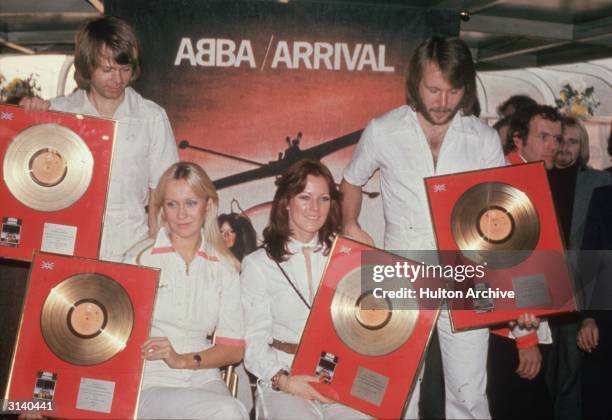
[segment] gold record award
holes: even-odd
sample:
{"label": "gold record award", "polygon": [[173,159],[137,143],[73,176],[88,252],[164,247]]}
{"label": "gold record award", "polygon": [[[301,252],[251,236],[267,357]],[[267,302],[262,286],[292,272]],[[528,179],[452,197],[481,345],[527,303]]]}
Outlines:
{"label": "gold record award", "polygon": [[536,247],[539,237],[540,230],[539,217],[533,204],[524,192],[507,184],[496,182],[489,182],[479,184],[465,191],[457,201],[453,209],[451,217],[452,234],[459,248],[466,257],[475,262],[480,264],[486,261],[490,268],[505,268],[513,266],[525,260]]}
{"label": "gold record award", "polygon": [[3,166],[3,177],[8,188],[15,198],[26,206],[39,211],[57,211],[68,207],[80,199],[87,190],[92,178],[94,161],[93,156],[85,142],[73,131],[57,124],[49,123],[32,126],[20,132],[9,145],[5,154]]}
{"label": "gold record award", "polygon": [[400,348],[412,334],[419,314],[417,302],[413,301],[414,306],[404,306],[400,309],[396,308],[393,299],[377,298],[373,296],[372,290],[361,291],[361,268],[357,268],[346,275],[337,285],[331,304],[331,318],[336,332],[345,345],[357,353],[368,356],[380,356],[388,354]]}
{"label": "gold record award", "polygon": [[69,363],[77,365],[94,365],[103,363],[124,349],[132,330],[134,319],[134,311],[132,303],[126,291],[119,283],[104,275],[87,273],[71,276],[52,288],[43,305],[40,322],[42,335],[49,348],[57,357]]}

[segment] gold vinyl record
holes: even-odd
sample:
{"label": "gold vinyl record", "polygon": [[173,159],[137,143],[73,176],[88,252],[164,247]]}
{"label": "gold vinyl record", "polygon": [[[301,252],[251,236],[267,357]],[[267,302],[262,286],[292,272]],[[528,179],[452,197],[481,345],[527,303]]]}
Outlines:
{"label": "gold vinyl record", "polygon": [[57,211],[68,207],[80,199],[87,190],[92,178],[94,162],[93,155],[84,141],[72,130],[54,123],[49,123],[32,126],[20,132],[8,146],[3,163],[3,177],[6,185],[15,198],[26,206],[39,211]]}
{"label": "gold vinyl record", "polygon": [[464,256],[479,264],[486,262],[490,268],[505,268],[513,266],[525,260],[535,248],[539,239],[540,229],[539,217],[535,207],[524,192],[507,184],[495,182],[488,182],[479,184],[465,191],[457,201],[453,209],[451,217],[452,234],[457,244]]}
{"label": "gold vinyl record", "polygon": [[134,311],[131,301],[126,291],[119,283],[104,275],[90,273],[73,275],[52,288],[43,305],[40,322],[43,337],[51,351],[62,360],[75,365],[95,365],[105,362],[124,349],[133,327]]}
{"label": "gold vinyl record", "polygon": [[396,350],[404,344],[412,334],[419,314],[417,301],[407,307],[405,302],[401,309],[397,308],[396,299],[374,298],[372,290],[362,291],[361,282],[361,268],[357,268],[345,276],[338,284],[331,302],[331,318],[336,332],[345,345],[357,353],[368,356],[380,356],[388,354]]}

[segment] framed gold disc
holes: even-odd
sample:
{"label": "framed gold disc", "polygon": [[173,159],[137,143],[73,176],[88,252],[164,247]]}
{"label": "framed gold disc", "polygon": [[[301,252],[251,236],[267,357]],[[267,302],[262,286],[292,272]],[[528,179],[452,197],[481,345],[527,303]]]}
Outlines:
{"label": "framed gold disc", "polygon": [[451,226],[453,237],[462,253],[467,258],[479,264],[486,262],[490,268],[506,268],[518,264],[527,258],[536,247],[540,234],[540,225],[539,218],[536,208],[524,192],[510,185],[497,182],[489,182],[476,185],[464,192],[455,204],[451,216]]}
{"label": "framed gold disc", "polygon": [[86,273],[71,276],[52,288],[43,305],[41,314],[40,325],[43,338],[51,351],[62,360],[75,365],[95,365],[105,362],[124,349],[132,330],[134,319],[134,309],[127,293],[121,285],[109,277],[100,274]]}
{"label": "framed gold disc", "polygon": [[393,299],[379,298],[374,297],[371,290],[362,291],[361,274],[362,266],[348,273],[337,285],[330,307],[332,322],[336,332],[344,344],[357,353],[369,356],[379,356],[388,354],[398,349],[410,338],[419,315],[418,304],[415,300],[410,303],[403,302],[403,307],[399,309]]}
{"label": "framed gold disc", "polygon": [[94,161],[93,156],[87,145],[74,131],[54,123],[46,123],[32,126],[22,131],[13,138],[6,151],[3,164],[3,176],[5,183],[13,196],[24,205],[35,210],[48,212],[61,210],[68,207],[80,199],[89,187],[93,173]]}

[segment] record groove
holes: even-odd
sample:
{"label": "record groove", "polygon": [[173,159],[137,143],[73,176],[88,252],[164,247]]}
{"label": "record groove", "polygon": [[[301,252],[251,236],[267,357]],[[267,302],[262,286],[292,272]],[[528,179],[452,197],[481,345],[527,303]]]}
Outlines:
{"label": "record groove", "polygon": [[490,268],[506,268],[518,264],[527,258],[536,247],[539,239],[540,229],[539,217],[536,208],[524,192],[510,185],[497,182],[487,182],[473,186],[462,194],[455,204],[451,216],[451,223],[452,235],[463,255],[474,262],[481,264],[486,261]]}
{"label": "record groove", "polygon": [[413,333],[419,313],[417,301],[411,301],[414,305],[404,302],[400,310],[396,299],[373,298],[372,290],[362,291],[361,284],[361,270],[366,267],[360,267],[347,274],[337,285],[330,307],[332,322],[336,332],[343,343],[355,352],[368,356],[380,356],[388,354],[400,348],[409,338]]}
{"label": "record groove", "polygon": [[6,151],[3,164],[3,178],[9,190],[19,202],[35,210],[48,212],[61,210],[68,207],[80,199],[87,190],[92,178],[94,162],[93,156],[87,145],[74,131],[54,123],[46,123],[32,126],[22,131],[13,138]]}
{"label": "record groove", "polygon": [[42,335],[50,350],[59,358],[69,363],[77,365],[96,365],[104,362],[124,349],[131,333],[134,320],[134,311],[131,300],[123,287],[109,277],[99,274],[88,273],[71,276],[52,288],[43,305],[40,322]]}

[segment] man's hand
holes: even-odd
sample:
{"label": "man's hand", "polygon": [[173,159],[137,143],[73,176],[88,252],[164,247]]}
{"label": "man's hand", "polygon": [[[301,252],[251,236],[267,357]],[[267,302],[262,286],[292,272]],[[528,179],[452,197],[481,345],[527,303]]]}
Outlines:
{"label": "man's hand", "polygon": [[370,235],[359,227],[357,224],[352,224],[344,227],[343,234],[348,237],[355,240],[366,244],[374,247],[374,242]]}
{"label": "man's hand", "polygon": [[580,349],[587,352],[591,352],[597,347],[599,340],[599,330],[597,324],[593,318],[585,318],[582,322],[579,330],[577,336],[577,344]]}
{"label": "man's hand", "polygon": [[519,316],[516,322],[513,321],[509,323],[511,329],[516,325],[517,325],[521,328],[530,330],[538,327],[540,323],[540,318],[532,314],[528,313],[524,313]]}
{"label": "man's hand", "polygon": [[542,358],[541,353],[537,345],[535,346],[523,349],[518,349],[519,359],[519,364],[516,372],[520,377],[524,379],[531,380],[536,377],[540,370],[541,366]]}
{"label": "man's hand", "polygon": [[23,107],[26,112],[46,112],[50,106],[50,102],[42,99],[42,98],[34,96],[35,97],[25,97],[20,100],[19,105]]}

